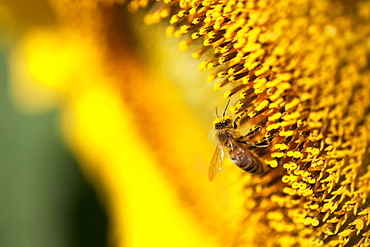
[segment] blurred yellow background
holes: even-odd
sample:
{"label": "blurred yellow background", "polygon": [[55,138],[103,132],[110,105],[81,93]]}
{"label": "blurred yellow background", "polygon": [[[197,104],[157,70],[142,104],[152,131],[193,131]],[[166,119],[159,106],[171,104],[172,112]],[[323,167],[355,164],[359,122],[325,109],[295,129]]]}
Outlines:
{"label": "blurred yellow background", "polygon": [[178,50],[178,41],[166,38],[164,26],[146,27],[143,22],[143,13],[129,14],[124,6],[104,1],[57,1],[0,1],[1,67],[1,167],[2,192],[0,235],[5,246],[144,246],[220,246],[239,233],[228,231],[236,223],[227,221],[243,207],[243,201],[230,201],[230,194],[242,189],[233,183],[240,171],[230,174],[227,165],[217,184],[208,182],[208,165],[214,149],[207,138],[215,113],[215,106],[223,108],[226,103],[219,92],[212,94],[212,85],[204,83],[207,75],[197,71],[198,64],[189,55]]}
{"label": "blurred yellow background", "polygon": [[35,83],[35,79],[31,77],[26,63],[23,59],[25,54],[18,50],[24,40],[31,30],[44,28],[55,24],[55,14],[46,1],[0,1],[0,171],[0,246],[16,246],[106,246],[108,220],[104,207],[89,183],[84,179],[78,167],[76,159],[66,147],[60,132],[59,115],[58,111],[55,107],[58,100],[56,91]]}

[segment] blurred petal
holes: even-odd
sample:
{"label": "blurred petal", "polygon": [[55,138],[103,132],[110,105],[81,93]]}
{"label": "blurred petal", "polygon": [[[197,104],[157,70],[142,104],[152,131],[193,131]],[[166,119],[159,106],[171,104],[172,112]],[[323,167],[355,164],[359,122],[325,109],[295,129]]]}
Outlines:
{"label": "blurred petal", "polygon": [[[112,221],[112,241],[118,246],[145,246],[149,245],[172,246],[217,246],[218,239],[223,235],[226,242],[227,217],[223,212],[229,200],[228,192],[223,190],[222,179],[220,184],[210,184],[207,178],[208,162],[213,150],[208,140],[208,128],[204,128],[200,122],[193,117],[191,110],[184,102],[179,89],[166,79],[150,72],[130,49],[125,37],[115,30],[109,32],[109,21],[102,26],[102,22],[99,18],[101,9],[80,3],[68,6],[76,12],[67,11],[55,3],[57,12],[62,23],[68,23],[56,28],[33,29],[28,32],[13,55],[13,84],[15,97],[21,106],[28,111],[39,111],[58,103],[62,110],[62,123],[67,140],[80,158],[84,171],[97,187],[109,210]],[[107,16],[118,13],[115,8],[107,6],[103,11],[107,11]],[[112,46],[112,41],[118,42],[119,47]],[[223,183],[229,183],[225,175]],[[84,19],[92,15],[95,19]],[[212,236],[222,229],[222,233]]]}

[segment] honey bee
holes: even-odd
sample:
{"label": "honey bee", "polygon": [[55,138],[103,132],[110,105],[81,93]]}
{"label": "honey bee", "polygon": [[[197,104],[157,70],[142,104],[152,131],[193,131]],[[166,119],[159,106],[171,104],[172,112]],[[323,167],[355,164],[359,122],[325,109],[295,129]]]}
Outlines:
{"label": "honey bee", "polygon": [[235,119],[229,116],[225,116],[226,108],[222,117],[218,117],[213,123],[214,129],[213,131],[218,144],[210,164],[209,173],[209,179],[212,181],[215,177],[222,169],[222,165],[224,160],[224,155],[226,151],[233,163],[243,170],[249,172],[253,174],[263,174],[264,170],[261,162],[249,149],[248,151],[247,145],[257,147],[266,147],[261,145],[261,146],[241,140],[243,137],[240,133],[237,122],[239,118]]}

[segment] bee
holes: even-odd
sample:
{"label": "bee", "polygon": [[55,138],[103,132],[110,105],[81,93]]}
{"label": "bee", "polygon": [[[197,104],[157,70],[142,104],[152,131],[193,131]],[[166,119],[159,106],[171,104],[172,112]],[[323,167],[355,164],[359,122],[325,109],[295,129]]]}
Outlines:
{"label": "bee", "polygon": [[253,174],[263,174],[264,170],[261,161],[249,150],[248,150],[247,146],[258,147],[264,147],[267,145],[260,145],[240,140],[244,137],[240,133],[238,123],[239,117],[234,120],[231,116],[225,116],[227,105],[222,117],[219,117],[213,122],[214,130],[213,130],[215,138],[218,143],[212,159],[210,164],[209,173],[209,178],[211,182],[222,169],[222,165],[224,160],[225,151],[233,163],[243,170],[249,172]]}

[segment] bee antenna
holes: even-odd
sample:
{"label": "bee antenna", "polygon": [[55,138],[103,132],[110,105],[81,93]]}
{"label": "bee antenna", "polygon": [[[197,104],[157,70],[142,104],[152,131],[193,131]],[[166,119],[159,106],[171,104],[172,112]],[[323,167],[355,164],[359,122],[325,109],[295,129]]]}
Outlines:
{"label": "bee antenna", "polygon": [[230,101],[230,99],[229,99],[226,106],[222,116],[225,117],[226,111],[229,105]]}
{"label": "bee antenna", "polygon": [[220,116],[218,114],[218,110],[216,106],[215,108],[215,112],[217,117],[220,118]]}

